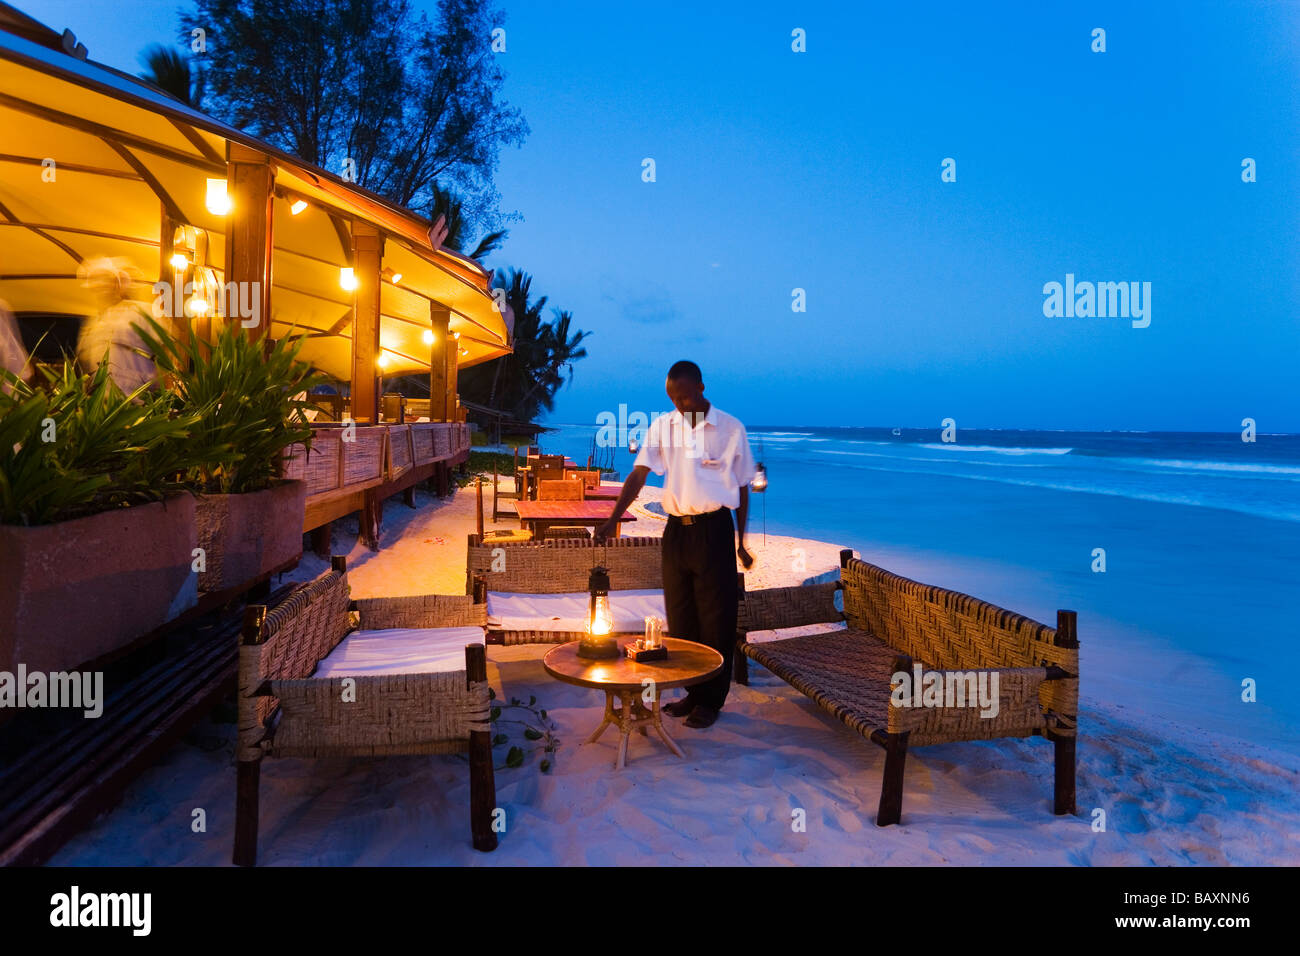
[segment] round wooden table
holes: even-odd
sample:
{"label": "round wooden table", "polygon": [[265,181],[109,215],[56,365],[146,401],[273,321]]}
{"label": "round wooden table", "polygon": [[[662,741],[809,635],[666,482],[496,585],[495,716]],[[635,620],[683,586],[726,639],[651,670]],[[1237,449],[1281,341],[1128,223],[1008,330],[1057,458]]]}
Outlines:
{"label": "round wooden table", "polygon": [[[637,662],[624,656],[603,660],[591,660],[577,656],[579,641],[558,645],[544,657],[544,667],[551,676],[563,682],[606,691],[606,706],[603,721],[586,743],[594,743],[612,723],[619,726],[622,733],[614,769],[624,768],[629,735],[635,727],[645,735],[648,727],[653,727],[671,750],[679,757],[685,756],[663,727],[660,710],[660,694],[665,689],[690,686],[707,680],[721,669],[724,660],[719,652],[701,643],[668,637],[663,637],[669,656],[664,660]],[[636,641],[636,634],[629,634],[620,644]],[[615,709],[616,696],[622,705]],[[650,708],[644,701],[648,692]]]}

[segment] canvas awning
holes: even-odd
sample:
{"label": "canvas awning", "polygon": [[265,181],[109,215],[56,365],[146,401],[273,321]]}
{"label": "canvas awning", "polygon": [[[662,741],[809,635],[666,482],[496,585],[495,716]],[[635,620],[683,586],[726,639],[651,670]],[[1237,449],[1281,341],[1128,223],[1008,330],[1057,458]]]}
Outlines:
{"label": "canvas awning", "polygon": [[[270,335],[309,334],[303,356],[343,382],[352,379],[353,294],[340,285],[340,270],[353,264],[353,230],[374,227],[384,241],[379,330],[384,375],[429,373],[431,308],[449,310],[450,329],[458,334],[457,360],[462,369],[510,351],[508,320],[493,306],[489,274],[476,262],[450,250],[430,246],[428,220],[322,170],[310,166],[190,108],[125,74],[61,49],[59,37],[0,2],[0,295],[15,311],[91,314],[96,306],[75,276],[80,260],[101,255],[129,258],[150,284],[167,270],[160,260],[164,219],[203,228],[210,236],[208,263],[223,282],[227,217],[211,214],[206,205],[207,180],[227,176],[228,146],[246,147],[268,156],[274,177]],[[309,203],[299,215],[289,212],[295,199]]]}

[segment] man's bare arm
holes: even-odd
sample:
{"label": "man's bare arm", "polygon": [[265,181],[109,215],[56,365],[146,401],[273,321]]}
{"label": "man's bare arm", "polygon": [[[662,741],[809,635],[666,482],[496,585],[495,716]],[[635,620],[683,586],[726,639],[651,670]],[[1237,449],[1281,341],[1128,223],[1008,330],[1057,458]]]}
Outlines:
{"label": "man's bare arm", "polygon": [[619,520],[644,487],[650,470],[648,466],[641,465],[634,468],[628,476],[624,483],[619,497],[615,505],[610,519],[596,530],[595,537],[598,540],[614,535]]}

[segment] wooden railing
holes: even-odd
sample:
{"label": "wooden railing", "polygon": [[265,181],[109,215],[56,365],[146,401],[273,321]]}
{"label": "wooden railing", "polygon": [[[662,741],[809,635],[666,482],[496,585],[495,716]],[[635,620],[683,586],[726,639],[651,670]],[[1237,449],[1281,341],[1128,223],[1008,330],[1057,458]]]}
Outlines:
{"label": "wooden railing", "polygon": [[441,492],[447,490],[450,467],[468,459],[470,436],[468,424],[435,422],[377,426],[325,424],[314,426],[311,452],[307,453],[301,445],[291,446],[285,458],[283,476],[308,482],[303,532],[327,528],[331,521],[354,512],[362,512],[363,535],[377,547],[378,517],[383,500],[395,493],[412,490],[419,482],[437,478]]}

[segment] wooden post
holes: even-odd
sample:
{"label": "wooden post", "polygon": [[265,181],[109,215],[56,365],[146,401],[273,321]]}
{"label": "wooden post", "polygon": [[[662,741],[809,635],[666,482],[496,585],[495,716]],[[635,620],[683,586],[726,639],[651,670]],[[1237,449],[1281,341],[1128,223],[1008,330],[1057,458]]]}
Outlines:
{"label": "wooden post", "polygon": [[[1069,735],[1048,733],[1054,745],[1054,814],[1059,815],[1076,814],[1076,784],[1077,730],[1073,730]],[[1056,645],[1065,648],[1077,649],[1079,645],[1077,637],[1077,613],[1069,610],[1058,610]],[[1077,725],[1077,714],[1063,715],[1063,717]]]}
{"label": "wooden post", "polygon": [[[237,866],[252,866],[256,864],[259,818],[260,756],[248,760],[243,754],[245,741],[242,732],[238,747],[235,833],[232,861]],[[242,645],[255,645],[263,641],[262,633],[268,610],[264,605],[250,605],[245,610],[241,639]],[[257,705],[244,697],[255,689],[250,687],[237,687],[237,702],[240,712]],[[242,719],[239,726],[245,726]]]}
{"label": "wooden post", "polygon": [[378,364],[380,353],[380,320],[381,266],[384,243],[376,228],[368,223],[354,221],[352,225],[352,266],[357,283],[354,294],[353,321],[351,398],[353,420],[375,424],[379,423],[380,379]]}
{"label": "wooden post", "polygon": [[459,416],[457,387],[459,352],[460,345],[449,333],[446,352],[447,364],[447,372],[446,411],[445,420],[449,422],[459,422]]}
{"label": "wooden post", "polygon": [[447,370],[448,352],[454,345],[449,333],[450,311],[435,302],[430,302],[430,317],[433,339],[430,349],[430,421],[446,421]]}
{"label": "wooden post", "polygon": [[226,226],[225,282],[234,284],[235,293],[226,300],[234,299],[235,304],[251,302],[254,313],[251,317],[231,316],[236,321],[251,322],[255,317],[256,325],[246,326],[251,337],[262,338],[268,334],[271,311],[274,167],[266,154],[232,141],[227,144],[227,191],[231,204]]}
{"label": "wooden post", "polygon": [[[486,852],[494,850],[498,844],[497,835],[492,826],[496,803],[491,737],[491,731],[486,729],[469,731],[470,786],[470,807],[472,842],[475,849]],[[466,646],[467,685],[487,683],[485,646],[481,644],[470,644]]]}
{"label": "wooden post", "polygon": [[476,475],[475,484],[476,488],[477,510],[477,516],[476,527],[477,533],[481,538],[484,533],[484,519],[482,477]]}
{"label": "wooden post", "polygon": [[310,533],[311,546],[313,553],[322,558],[326,558],[330,556],[332,533],[332,522],[325,522],[324,524],[314,529]]}

